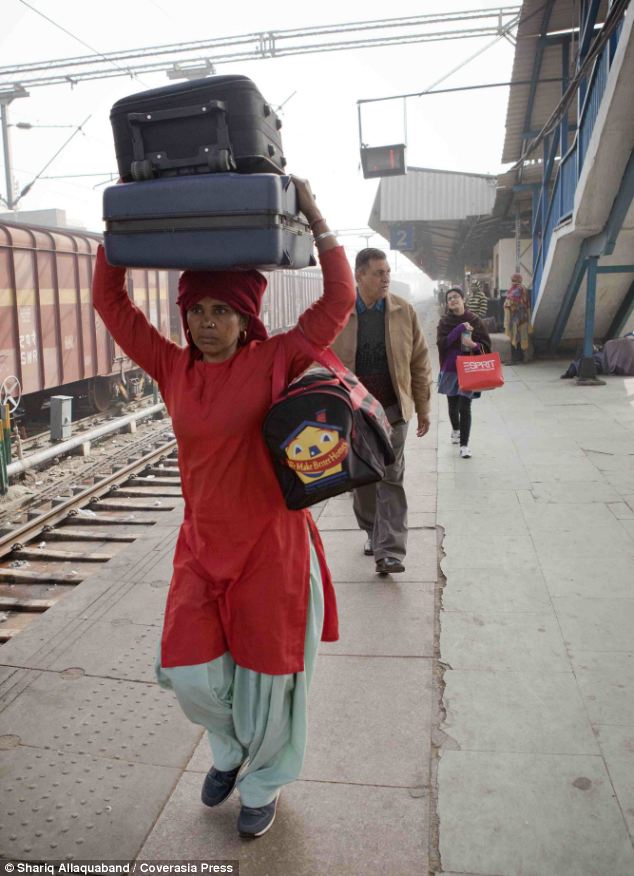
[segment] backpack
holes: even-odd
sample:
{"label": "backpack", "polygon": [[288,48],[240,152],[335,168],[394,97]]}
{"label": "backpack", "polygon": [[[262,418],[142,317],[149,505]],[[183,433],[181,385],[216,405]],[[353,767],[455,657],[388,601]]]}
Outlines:
{"label": "backpack", "polygon": [[348,370],[331,350],[319,350],[303,338],[313,359],[325,367],[311,368],[285,387],[284,349],[279,346],[273,368],[273,402],[263,422],[263,435],[272,457],[274,469],[288,509],[298,510],[366,484],[380,481],[384,476],[386,467],[395,461],[390,438],[391,427],[382,407],[352,372]]}

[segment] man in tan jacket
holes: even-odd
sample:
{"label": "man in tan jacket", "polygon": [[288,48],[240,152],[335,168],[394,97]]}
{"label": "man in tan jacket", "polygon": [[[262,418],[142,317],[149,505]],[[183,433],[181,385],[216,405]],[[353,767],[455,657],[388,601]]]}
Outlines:
{"label": "man in tan jacket", "polygon": [[425,436],[429,428],[431,368],[428,348],[414,309],[406,300],[389,292],[390,270],[384,251],[368,247],[356,254],[355,275],[357,283],[357,303],[345,327],[331,347],[346,365],[381,403],[392,426],[392,442],[396,458],[381,482],[354,490],[353,506],[359,527],[368,534],[363,553],[375,556],[377,572],[381,574],[403,572],[407,541],[407,502],[403,484],[404,472],[404,448],[409,421],[415,412],[417,416],[417,437]]}

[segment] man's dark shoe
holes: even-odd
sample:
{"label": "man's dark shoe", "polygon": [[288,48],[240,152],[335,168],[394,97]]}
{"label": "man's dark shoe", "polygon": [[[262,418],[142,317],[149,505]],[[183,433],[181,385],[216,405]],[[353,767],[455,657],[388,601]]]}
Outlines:
{"label": "man's dark shoe", "polygon": [[399,559],[392,557],[385,557],[376,561],[376,572],[382,575],[393,573],[405,572],[405,566]]}
{"label": "man's dark shoe", "polygon": [[255,838],[261,836],[269,830],[275,820],[276,810],[279,795],[270,803],[261,807],[252,807],[242,806],[240,812],[237,824],[239,835],[244,838]]}
{"label": "man's dark shoe", "polygon": [[374,552],[372,544],[372,540],[369,536],[365,543],[363,553],[364,551],[364,555],[368,556],[372,556]]}
{"label": "man's dark shoe", "polygon": [[212,766],[204,780],[201,795],[202,802],[207,806],[212,807],[219,805],[229,798],[236,785],[241,766],[229,771],[221,771]]}

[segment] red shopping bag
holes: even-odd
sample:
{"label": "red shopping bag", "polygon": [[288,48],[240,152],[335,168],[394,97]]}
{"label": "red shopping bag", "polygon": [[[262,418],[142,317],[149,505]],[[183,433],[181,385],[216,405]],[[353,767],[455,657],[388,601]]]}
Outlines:
{"label": "red shopping bag", "polygon": [[458,381],[460,389],[464,391],[480,392],[497,388],[504,384],[504,379],[500,357],[497,352],[485,354],[458,356],[456,360]]}

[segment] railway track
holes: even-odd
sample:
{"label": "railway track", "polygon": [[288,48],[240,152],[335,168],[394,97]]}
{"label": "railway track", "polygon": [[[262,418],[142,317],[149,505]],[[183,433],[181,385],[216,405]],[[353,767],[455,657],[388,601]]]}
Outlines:
{"label": "railway track", "polygon": [[91,574],[97,564],[109,561],[125,543],[133,541],[143,529],[158,522],[161,512],[173,510],[181,496],[175,439],[164,437],[156,440],[153,447],[142,455],[112,466],[110,471],[92,479],[90,483],[76,484],[44,504],[29,509],[27,517],[0,535],[0,643],[9,641]]}
{"label": "railway track", "polygon": [[114,465],[126,464],[129,458],[141,453],[150,444],[167,437],[173,438],[170,419],[148,419],[138,422],[133,433],[121,430],[92,441],[92,451],[86,456],[69,453],[60,455],[18,475],[12,481],[13,493],[0,502],[0,536],[5,529],[13,528],[21,522],[34,504],[41,505],[43,501],[51,501],[61,493],[72,490],[77,484],[92,478],[100,478],[109,474]]}
{"label": "railway track", "polygon": [[[112,405],[106,412],[93,412],[85,416],[77,418],[73,416],[72,425],[73,435],[92,429],[109,421],[123,413],[133,413],[141,410],[145,407],[155,403],[151,395],[146,395],[118,407]],[[27,429],[28,437],[19,439],[22,453],[26,454],[50,444],[50,422],[42,420],[43,421],[22,420],[22,425]],[[17,442],[13,438],[13,456],[17,460]]]}

